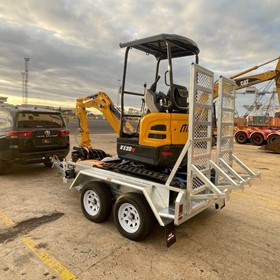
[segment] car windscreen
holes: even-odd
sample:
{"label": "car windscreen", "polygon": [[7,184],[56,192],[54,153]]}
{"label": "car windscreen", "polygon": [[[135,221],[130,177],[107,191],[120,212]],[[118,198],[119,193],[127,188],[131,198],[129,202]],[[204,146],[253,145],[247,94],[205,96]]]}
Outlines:
{"label": "car windscreen", "polygon": [[63,128],[65,125],[61,114],[50,113],[32,112],[22,112],[18,114],[17,121],[17,127],[20,128]]}
{"label": "car windscreen", "polygon": [[10,113],[10,112],[3,110],[5,111],[0,111],[0,135],[3,135],[6,131],[7,130],[12,128],[13,126],[13,119],[11,114]]}

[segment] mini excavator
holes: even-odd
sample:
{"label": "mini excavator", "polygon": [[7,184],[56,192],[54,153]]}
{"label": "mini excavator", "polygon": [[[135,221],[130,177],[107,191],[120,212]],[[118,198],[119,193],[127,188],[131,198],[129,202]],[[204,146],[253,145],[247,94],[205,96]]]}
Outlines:
{"label": "mini excavator", "polygon": [[[76,114],[80,121],[81,125],[81,140],[80,147],[76,148],[72,155],[73,160],[80,158],[101,158],[107,155],[99,150],[92,149],[90,141],[86,118],[86,108],[96,108],[100,110],[107,119],[117,134],[117,153],[119,158],[156,168],[172,167],[175,163],[182,149],[188,138],[188,90],[186,85],[179,85],[174,83],[173,63],[174,59],[186,57],[192,57],[193,62],[198,64],[198,59],[199,49],[196,43],[190,39],[182,36],[171,34],[161,34],[155,36],[120,44],[120,48],[126,48],[125,53],[122,84],[121,89],[121,106],[120,111],[115,107],[107,94],[103,92],[99,92],[95,95],[77,99],[76,108]],[[155,58],[156,64],[154,81],[148,89],[144,84],[144,92],[139,92],[129,91],[126,86],[127,71],[128,65],[128,57],[130,49],[135,49]],[[146,109],[141,115],[137,114],[129,114],[125,112],[125,101],[128,96],[138,96],[144,101]],[[160,78],[159,74],[159,70],[163,61],[167,62],[168,70],[164,72],[164,83],[167,88],[166,94],[156,89]],[[138,120],[137,127],[135,130],[130,120]]]}

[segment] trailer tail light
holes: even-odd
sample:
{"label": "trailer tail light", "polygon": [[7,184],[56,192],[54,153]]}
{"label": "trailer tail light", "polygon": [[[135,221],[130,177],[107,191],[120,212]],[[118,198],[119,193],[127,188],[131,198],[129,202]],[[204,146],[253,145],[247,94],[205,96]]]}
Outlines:
{"label": "trailer tail light", "polygon": [[70,132],[68,131],[70,130],[60,130],[59,133],[60,136],[68,136]]}
{"label": "trailer tail light", "polygon": [[32,133],[32,131],[8,131],[4,134],[7,136],[12,138],[25,137],[30,137],[30,136]]}
{"label": "trailer tail light", "polygon": [[162,151],[162,155],[165,156],[172,156],[173,154],[173,152],[169,151]]}

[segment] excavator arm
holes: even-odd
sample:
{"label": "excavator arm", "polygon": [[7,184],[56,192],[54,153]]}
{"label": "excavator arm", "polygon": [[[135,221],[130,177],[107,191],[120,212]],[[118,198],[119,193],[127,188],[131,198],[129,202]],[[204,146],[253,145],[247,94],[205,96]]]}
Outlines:
{"label": "excavator arm", "polygon": [[[80,142],[80,146],[88,149],[92,148],[91,146],[87,121],[86,108],[94,108],[99,110],[107,120],[118,136],[120,131],[120,112],[115,106],[112,101],[109,97],[105,92],[100,91],[96,94],[91,96],[76,99],[76,117],[79,119],[81,132],[80,133],[81,137]],[[133,126],[128,122],[126,122],[124,129],[126,133],[130,133],[134,132]]]}
{"label": "excavator arm", "polygon": [[[237,86],[236,89],[240,89],[245,88],[267,81],[271,80],[275,78],[276,78],[276,84],[277,86],[277,81],[279,78],[280,71],[278,74],[276,71],[269,71],[264,73],[248,76],[247,77],[235,78],[234,81],[235,81]],[[278,85],[279,87],[280,85],[280,84]]]}
{"label": "excavator arm", "polygon": [[[280,57],[262,64],[257,66],[252,67],[248,69],[230,77],[230,79],[233,79],[236,83],[236,90],[249,87],[254,85],[274,79],[275,79],[275,83],[279,101],[280,103]],[[278,60],[275,70],[273,70],[258,74],[246,76],[241,76],[247,73],[251,72],[271,62],[276,61],[274,60]],[[218,95],[218,85],[214,83],[214,94],[213,98],[216,98]]]}

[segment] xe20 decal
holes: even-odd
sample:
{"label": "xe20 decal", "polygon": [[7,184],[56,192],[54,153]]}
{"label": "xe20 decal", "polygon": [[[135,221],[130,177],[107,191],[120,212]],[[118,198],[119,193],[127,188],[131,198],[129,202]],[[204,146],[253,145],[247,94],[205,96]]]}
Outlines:
{"label": "xe20 decal", "polygon": [[120,150],[122,150],[130,152],[135,152],[136,149],[133,147],[124,145],[120,145]]}

